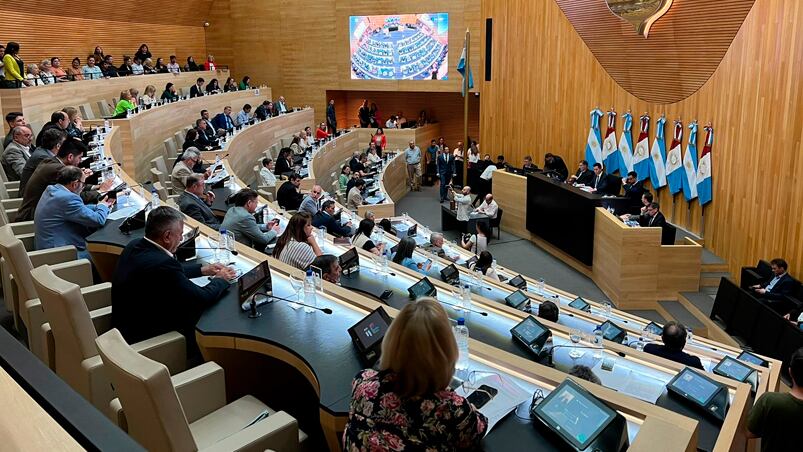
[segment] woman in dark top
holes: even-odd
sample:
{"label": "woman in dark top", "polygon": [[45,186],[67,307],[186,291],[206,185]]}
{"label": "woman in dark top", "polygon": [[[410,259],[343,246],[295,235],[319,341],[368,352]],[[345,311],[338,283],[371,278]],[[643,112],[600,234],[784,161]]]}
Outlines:
{"label": "woman in dark top", "polygon": [[217,94],[221,92],[221,88],[220,88],[218,80],[214,78],[210,80],[210,81],[206,86],[205,90],[207,95],[208,94]]}
{"label": "woman in dark top", "polygon": [[184,67],[185,72],[194,71],[199,71],[201,70],[199,65],[195,62],[193,57],[189,56],[188,58],[187,56],[187,63]]}
{"label": "woman in dark top", "polygon": [[159,57],[161,58],[157,58],[157,61],[155,67],[154,65],[154,70],[158,73],[167,73],[168,71],[167,67],[164,63],[164,62],[163,58]]}
{"label": "woman in dark top", "polygon": [[383,340],[379,372],[371,369],[361,371],[353,380],[349,416],[343,436],[343,449],[347,451],[397,451],[401,450],[436,451],[479,450],[487,427],[487,418],[463,397],[448,388],[458,356],[457,346],[446,311],[438,302],[431,298],[422,298],[405,306],[391,324]]}
{"label": "woman in dark top", "polygon": [[238,91],[237,85],[233,77],[228,77],[223,87],[224,92]]}
{"label": "woman in dark top", "polygon": [[133,60],[128,56],[124,56],[123,63],[119,66],[118,71],[119,76],[128,76],[134,74],[131,65]]}
{"label": "woman in dark top", "polygon": [[139,48],[134,57],[139,59],[142,63],[148,59],[152,58],[152,55],[147,45],[143,43]]}
{"label": "woman in dark top", "polygon": [[180,100],[176,90],[174,83],[167,83],[164,91],[161,96],[162,100],[171,102]]}
{"label": "woman in dark top", "polygon": [[351,242],[356,246],[360,247],[364,250],[369,251],[376,255],[381,255],[384,249],[384,243],[375,244],[370,238],[373,232],[375,225],[374,221],[363,219],[359,224],[358,229]]}
{"label": "woman in dark top", "polygon": [[361,128],[367,128],[370,123],[370,110],[368,105],[368,101],[369,100],[365,99],[362,104],[358,111],[358,116],[360,123]]}

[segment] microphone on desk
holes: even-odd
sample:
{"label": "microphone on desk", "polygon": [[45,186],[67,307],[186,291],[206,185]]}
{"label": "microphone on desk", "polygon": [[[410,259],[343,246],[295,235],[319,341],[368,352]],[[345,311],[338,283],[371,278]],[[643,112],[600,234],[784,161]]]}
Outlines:
{"label": "microphone on desk", "polygon": [[[226,154],[220,158],[221,161],[227,158],[230,154],[228,153]],[[209,164],[211,165],[213,165],[218,162],[214,161],[212,162],[204,160],[204,162]]]}
{"label": "microphone on desk", "polygon": [[479,311],[471,308],[466,308],[459,305],[454,304],[439,300],[437,300],[441,303],[454,308],[457,309],[467,310],[471,312],[477,313],[483,316],[488,316],[488,313],[483,311]]}
{"label": "microphone on desk", "polygon": [[331,314],[333,313],[332,309],[328,308],[322,308],[298,302],[299,301],[294,301],[273,295],[269,295],[262,292],[258,292],[254,295],[263,295],[271,299],[268,303],[272,303],[276,301],[284,301],[290,303],[296,304],[300,306],[320,311],[326,314]]}

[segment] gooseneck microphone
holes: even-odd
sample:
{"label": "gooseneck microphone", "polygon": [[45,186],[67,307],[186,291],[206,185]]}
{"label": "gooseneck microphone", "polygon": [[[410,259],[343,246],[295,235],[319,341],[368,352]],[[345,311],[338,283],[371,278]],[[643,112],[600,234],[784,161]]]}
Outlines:
{"label": "gooseneck microphone", "polygon": [[[193,249],[198,250],[216,250],[214,251],[220,250],[220,248],[208,247],[196,247]],[[190,242],[186,242],[178,246],[178,248],[183,248],[189,246]],[[236,256],[240,253],[239,252],[235,250],[229,250],[229,251],[232,255]]]}
{"label": "gooseneck microphone", "polygon": [[333,313],[332,309],[328,308],[322,308],[302,303],[273,295],[269,295],[262,292],[258,292],[254,295],[262,295],[267,297],[271,300],[265,304],[272,303],[279,301],[284,301],[290,303],[296,304],[300,306],[320,311],[326,314],[331,314]]}
{"label": "gooseneck microphone", "polygon": [[454,308],[458,310],[467,310],[471,312],[477,313],[483,316],[488,316],[488,313],[483,311],[479,311],[471,308],[466,308],[459,305],[454,304],[450,303],[440,300],[437,300],[441,303]]}

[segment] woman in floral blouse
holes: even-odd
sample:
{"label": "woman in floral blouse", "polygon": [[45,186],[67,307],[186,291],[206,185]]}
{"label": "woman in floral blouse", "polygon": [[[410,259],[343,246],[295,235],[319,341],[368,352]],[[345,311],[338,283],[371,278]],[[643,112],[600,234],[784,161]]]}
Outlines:
{"label": "woman in floral blouse", "polygon": [[345,451],[445,451],[478,449],[487,428],[487,418],[463,397],[448,389],[458,355],[457,347],[446,312],[438,302],[430,298],[423,298],[404,307],[389,328],[383,340],[380,371],[370,369],[361,371],[354,380],[349,416],[343,438]]}

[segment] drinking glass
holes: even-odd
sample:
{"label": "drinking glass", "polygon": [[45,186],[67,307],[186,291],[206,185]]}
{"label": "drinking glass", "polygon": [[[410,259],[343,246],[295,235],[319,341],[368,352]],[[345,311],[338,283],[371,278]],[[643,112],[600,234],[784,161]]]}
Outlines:
{"label": "drinking glass", "polygon": [[[296,299],[298,301],[300,301],[301,293],[303,286],[304,281],[300,278],[296,276],[292,275],[289,278],[291,286],[295,293]],[[297,310],[300,306],[295,303],[290,302],[290,307]]]}

